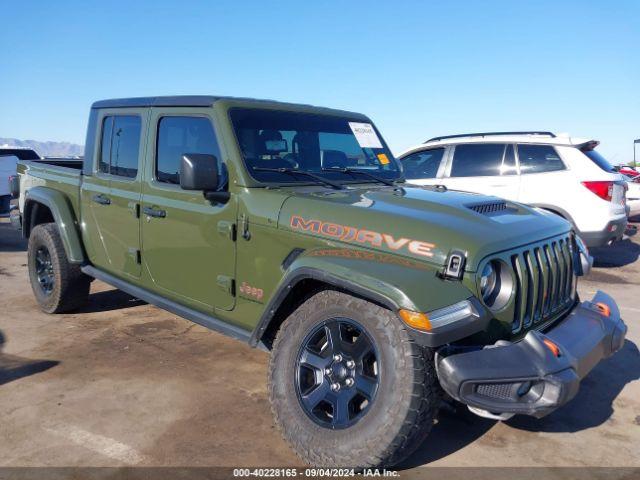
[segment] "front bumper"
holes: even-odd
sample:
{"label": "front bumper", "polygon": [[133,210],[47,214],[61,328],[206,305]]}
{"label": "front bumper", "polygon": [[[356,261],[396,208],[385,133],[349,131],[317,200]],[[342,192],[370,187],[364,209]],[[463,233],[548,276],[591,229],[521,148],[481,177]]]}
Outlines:
{"label": "front bumper", "polygon": [[[546,332],[531,331],[521,340],[515,343],[503,342],[482,348],[464,348],[446,347],[438,352],[436,359],[436,367],[439,380],[444,389],[450,396],[474,409],[497,415],[510,414],[521,414],[542,417],[570,401],[578,392],[580,382],[601,360],[610,356],[622,347],[627,330],[615,301],[600,290],[590,302],[586,301],[575,307],[563,321]],[[545,339],[560,348],[557,357],[545,343]],[[605,305],[604,310],[609,310],[607,317],[597,303]]]}

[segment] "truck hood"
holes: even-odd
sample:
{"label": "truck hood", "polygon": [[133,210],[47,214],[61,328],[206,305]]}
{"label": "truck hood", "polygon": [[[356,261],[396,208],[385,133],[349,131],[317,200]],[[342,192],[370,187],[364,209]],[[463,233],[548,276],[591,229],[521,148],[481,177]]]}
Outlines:
{"label": "truck hood", "polygon": [[444,265],[451,250],[465,251],[467,258],[466,271],[475,271],[479,262],[487,256],[568,232],[571,226],[568,222],[553,214],[495,197],[463,192],[412,186],[397,188],[376,186],[365,188],[351,187],[345,190],[333,191],[308,191],[294,190],[282,205],[278,221],[278,228],[291,230],[299,234],[317,236],[338,244],[346,244],[421,260],[439,266]]}

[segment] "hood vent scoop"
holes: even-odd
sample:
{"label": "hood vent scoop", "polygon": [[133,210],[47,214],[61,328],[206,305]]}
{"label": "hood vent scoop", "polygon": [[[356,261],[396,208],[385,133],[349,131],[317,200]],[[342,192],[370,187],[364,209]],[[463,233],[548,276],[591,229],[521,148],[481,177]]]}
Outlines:
{"label": "hood vent scoop", "polygon": [[478,213],[485,215],[491,215],[496,213],[501,212],[507,209],[507,203],[503,201],[496,201],[492,202],[488,202],[472,204],[466,207]]}

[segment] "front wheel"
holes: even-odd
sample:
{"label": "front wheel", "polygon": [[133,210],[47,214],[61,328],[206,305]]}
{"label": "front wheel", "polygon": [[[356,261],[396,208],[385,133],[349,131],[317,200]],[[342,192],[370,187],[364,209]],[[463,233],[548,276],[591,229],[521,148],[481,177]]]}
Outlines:
{"label": "front wheel", "polygon": [[420,445],[431,429],[441,400],[441,392],[434,370],[432,352],[418,346],[412,341],[404,324],[390,311],[370,302],[337,291],[327,290],[313,295],[285,320],[274,343],[270,366],[269,390],[275,420],[286,439],[301,458],[313,465],[362,468],[394,465],[403,460]]}
{"label": "front wheel", "polygon": [[60,313],[74,310],[84,305],[87,301],[90,287],[90,278],[81,272],[80,265],[70,263],[64,249],[58,228],[54,223],[39,224],[33,229],[29,238],[28,249],[28,267],[31,286],[40,308],[47,313]]}

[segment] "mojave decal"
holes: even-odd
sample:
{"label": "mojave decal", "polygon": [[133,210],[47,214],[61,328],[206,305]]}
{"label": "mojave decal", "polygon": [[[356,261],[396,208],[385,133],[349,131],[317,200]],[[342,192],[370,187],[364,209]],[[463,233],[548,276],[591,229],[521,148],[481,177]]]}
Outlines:
{"label": "mojave decal", "polygon": [[292,214],[290,224],[292,229],[306,231],[332,238],[340,241],[358,243],[378,248],[385,246],[392,250],[397,251],[404,248],[414,255],[429,257],[433,256],[432,248],[435,248],[435,244],[403,237],[396,238],[389,234],[328,222],[313,219],[307,220],[300,216]]}

